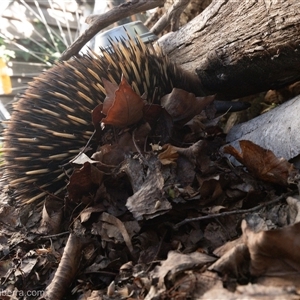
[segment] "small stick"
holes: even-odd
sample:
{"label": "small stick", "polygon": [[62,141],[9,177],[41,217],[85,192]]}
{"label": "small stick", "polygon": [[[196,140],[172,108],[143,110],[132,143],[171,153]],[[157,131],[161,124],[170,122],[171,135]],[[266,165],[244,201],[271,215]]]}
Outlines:
{"label": "small stick", "polygon": [[171,24],[171,31],[175,31],[179,29],[179,24],[180,16],[186,7],[190,2],[190,0],[177,0],[168,10],[158,21],[151,29],[150,31],[155,34],[157,35],[157,34],[161,33],[168,24]]}
{"label": "small stick", "polygon": [[186,219],[174,225],[174,229],[176,230],[183,225],[192,222],[196,221],[200,221],[209,219],[222,217],[231,215],[242,214],[256,211],[268,205],[276,203],[280,201],[286,197],[291,195],[292,193],[293,192],[289,192],[287,193],[282,195],[274,199],[261,204],[252,208],[248,209],[243,209],[213,214],[208,215],[194,218]]}

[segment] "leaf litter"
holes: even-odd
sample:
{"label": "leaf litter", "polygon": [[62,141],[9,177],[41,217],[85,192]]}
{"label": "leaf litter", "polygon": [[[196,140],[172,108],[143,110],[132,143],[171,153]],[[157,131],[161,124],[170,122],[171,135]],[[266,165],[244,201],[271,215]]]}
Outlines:
{"label": "leaf litter", "polygon": [[[223,118],[212,109],[214,96],[199,98],[182,90],[175,89],[161,100],[161,106],[136,95],[123,77],[119,86],[105,80],[104,84],[108,95],[104,102],[94,109],[92,116],[98,148],[95,152],[78,150],[79,154],[73,162],[74,171],[67,184],[67,193],[57,196],[49,195],[44,204],[19,208],[3,204],[0,211],[2,226],[0,233],[0,260],[1,296],[5,299],[250,299],[300,299],[300,293],[300,226],[299,172],[288,161],[277,157],[270,151],[248,141],[240,141],[241,152],[230,146],[224,146],[225,136],[219,121]],[[233,166],[228,159],[228,153],[240,162],[240,166]],[[3,197],[9,192],[3,190]]]}

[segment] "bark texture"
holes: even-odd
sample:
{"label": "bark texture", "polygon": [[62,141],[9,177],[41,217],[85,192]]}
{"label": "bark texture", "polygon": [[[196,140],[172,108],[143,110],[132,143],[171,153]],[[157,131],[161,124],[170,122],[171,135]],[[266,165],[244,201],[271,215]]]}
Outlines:
{"label": "bark texture", "polygon": [[212,92],[218,92],[218,98],[231,99],[270,89],[278,88],[300,79],[300,0],[246,0],[242,1],[230,0],[214,0],[209,7],[198,16],[179,30],[168,35],[159,40],[161,46],[171,59],[188,71],[196,72],[202,81],[205,88]]}

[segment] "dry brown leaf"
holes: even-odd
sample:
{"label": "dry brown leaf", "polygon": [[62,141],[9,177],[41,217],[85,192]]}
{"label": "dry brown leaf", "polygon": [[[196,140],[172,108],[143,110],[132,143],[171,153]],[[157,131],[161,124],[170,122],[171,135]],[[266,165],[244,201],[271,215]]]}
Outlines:
{"label": "dry brown leaf", "polygon": [[[102,221],[101,231],[105,231],[107,235],[110,239],[115,239],[119,233],[122,236],[123,240],[131,253],[133,253],[133,246],[131,242],[131,239],[124,224],[124,223],[114,216],[105,212],[103,212],[100,217],[100,221]],[[101,237],[103,238],[102,234]]]}
{"label": "dry brown leaf", "polygon": [[61,201],[52,197],[48,197],[45,201],[43,208],[42,214],[42,218],[38,232],[45,235],[48,234],[55,234],[59,232],[61,228],[61,223],[63,216],[63,209]]}
{"label": "dry brown leaf", "polygon": [[258,284],[238,285],[235,292],[231,292],[225,287],[223,282],[219,282],[215,285],[204,294],[199,297],[193,299],[204,300],[212,299],[225,300],[271,300],[269,299],[276,300],[299,300],[299,295],[297,295],[293,289],[287,289],[280,287],[275,286],[271,287],[268,287]]}
{"label": "dry brown leaf", "polygon": [[81,223],[87,222],[90,218],[93,213],[97,213],[102,212],[105,210],[104,206],[102,204],[98,204],[90,207],[85,208],[80,214],[80,219]]}
{"label": "dry brown leaf", "polygon": [[288,219],[290,225],[296,223],[300,222],[300,203],[299,196],[291,197],[291,196],[286,199],[286,200],[289,206],[289,210],[287,219]]}
{"label": "dry brown leaf", "polygon": [[81,152],[80,154],[75,157],[75,158],[70,161],[73,164],[78,165],[82,165],[87,162],[91,164],[94,164],[98,162],[98,161],[92,159],[88,157],[85,153]]}
{"label": "dry brown leaf", "polygon": [[[223,275],[228,275],[234,278],[248,278],[249,274],[249,267],[250,261],[249,252],[246,245],[238,240],[235,245],[231,248],[226,249],[225,253],[223,253],[222,257],[216,261],[213,265],[211,265],[208,269],[219,273]],[[232,245],[234,243],[228,242]],[[224,246],[228,244],[222,245]]]}
{"label": "dry brown leaf", "polygon": [[163,191],[164,183],[164,179],[161,171],[160,166],[156,157],[151,157],[153,158],[148,159],[149,163],[149,167],[146,176],[139,186],[140,188],[131,196],[127,199],[126,206],[133,215],[136,220],[151,219],[157,216],[164,214],[172,208],[170,203],[165,196]]}
{"label": "dry brown leaf", "polygon": [[[102,112],[106,114],[106,117],[102,119],[102,123],[112,125],[117,127],[122,128],[129,126],[139,121],[143,116],[144,101],[139,95],[135,93],[124,77],[123,76],[121,82],[118,88],[115,92],[114,101],[110,98],[104,100],[103,109],[106,108]],[[110,102],[107,106],[106,101]]]}
{"label": "dry brown leaf", "polygon": [[[19,221],[19,217],[20,211],[14,207],[6,204],[5,204],[3,200],[2,206],[0,208],[0,218],[2,223],[10,226],[13,228],[17,227],[17,225]],[[2,247],[6,247],[7,245],[7,243],[3,241],[1,241],[1,232],[0,235],[0,244]],[[5,231],[3,229],[2,233],[3,235]]]}
{"label": "dry brown leaf", "polygon": [[194,252],[190,254],[184,254],[173,251],[169,251],[167,260],[163,261],[160,266],[156,267],[153,272],[153,277],[158,279],[158,285],[161,289],[167,281],[170,282],[175,282],[176,277],[180,274],[197,267],[198,268],[211,262],[215,261],[215,258],[204,253]]}
{"label": "dry brown leaf", "polygon": [[87,162],[83,166],[83,167],[79,169],[75,169],[73,173],[70,178],[70,180],[67,186],[69,197],[72,201],[78,202],[84,194],[93,192],[92,191],[96,188],[100,186],[103,177],[103,173],[94,166]]}
{"label": "dry brown leaf", "polygon": [[1,278],[4,278],[11,268],[12,264],[12,263],[11,259],[7,259],[9,260],[4,260],[0,261],[0,274]]}
{"label": "dry brown leaf", "polygon": [[203,109],[214,100],[215,96],[197,97],[193,94],[180,89],[174,88],[171,93],[164,96],[161,100],[161,104],[172,117],[175,122],[182,122],[183,124],[187,122],[197,115],[200,114]]}
{"label": "dry brown leaf", "polygon": [[239,141],[241,149],[241,153],[236,149],[230,145],[224,147],[224,152],[228,154],[232,155],[252,173],[256,177],[262,180],[269,182],[274,183],[285,186],[288,185],[288,181],[289,177],[293,177],[296,172],[296,170],[293,165],[283,158],[277,158],[271,150],[268,150],[261,147],[248,140]]}
{"label": "dry brown leaf", "polygon": [[253,276],[259,276],[284,277],[294,278],[297,281],[290,282],[290,286],[294,284],[299,286],[300,262],[300,223],[280,229],[256,232],[252,230],[245,220],[242,223],[243,236],[244,241],[249,250],[251,259],[251,266],[250,270]]}
{"label": "dry brown leaf", "polygon": [[101,103],[95,107],[92,112],[92,121],[95,128],[98,129],[102,120],[105,116],[106,115],[102,112],[103,110],[103,104]]}
{"label": "dry brown leaf", "polygon": [[203,181],[199,190],[202,200],[208,198],[211,203],[214,201],[224,193],[224,192],[220,183],[220,178],[219,176],[215,176],[215,178],[208,178],[200,181]]}
{"label": "dry brown leaf", "polygon": [[144,109],[143,107],[144,118],[146,122],[148,122],[151,126],[151,127],[155,126],[158,119],[161,115],[163,113],[163,109],[161,105],[153,104],[145,104]]}
{"label": "dry brown leaf", "polygon": [[139,148],[140,150],[144,149],[146,141],[147,141],[148,134],[150,133],[151,129],[148,123],[142,123],[144,124],[140,124],[137,128],[136,127],[133,133],[128,131],[122,133],[119,137],[118,143],[119,147],[123,149],[124,152],[137,152]]}
{"label": "dry brown leaf", "polygon": [[[124,159],[125,157],[125,152],[123,148],[118,145],[112,145],[106,144],[102,146],[101,146],[99,150],[92,155],[92,158],[95,159],[99,162],[106,165],[111,167],[119,165]],[[101,169],[100,165],[99,168]]]}
{"label": "dry brown leaf", "polygon": [[103,102],[102,107],[103,105],[102,112],[103,114],[107,115],[109,110],[112,106],[115,100],[115,93],[118,89],[119,88],[118,84],[113,83],[108,80],[104,78],[102,78],[103,85],[105,89],[106,95],[106,97]]}
{"label": "dry brown leaf", "polygon": [[171,144],[167,144],[162,147],[162,152],[158,154],[158,157],[161,163],[164,165],[176,163],[176,161],[179,155],[174,146],[170,145]]}

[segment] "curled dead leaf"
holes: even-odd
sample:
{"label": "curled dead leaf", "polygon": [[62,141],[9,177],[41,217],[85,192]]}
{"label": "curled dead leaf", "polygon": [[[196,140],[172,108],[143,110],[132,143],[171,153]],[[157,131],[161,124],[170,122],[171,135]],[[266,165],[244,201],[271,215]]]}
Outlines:
{"label": "curled dead leaf", "polygon": [[287,277],[291,280],[290,285],[294,284],[299,286],[300,258],[300,250],[299,252],[300,238],[299,234],[300,226],[300,222],[284,228],[272,230],[256,232],[251,229],[249,224],[244,220],[242,224],[243,235],[244,241],[249,250],[251,258],[251,266],[250,270],[253,276],[258,276]]}
{"label": "curled dead leaf", "polygon": [[106,117],[102,119],[102,124],[109,124],[116,127],[123,128],[131,125],[139,121],[143,116],[143,112],[144,102],[142,98],[137,94],[133,90],[124,77],[122,76],[121,82],[119,86],[115,91],[113,100],[111,97],[112,91],[114,86],[109,86],[109,97],[104,100],[102,112],[106,114]]}
{"label": "curled dead leaf", "polygon": [[115,145],[105,144],[99,148],[99,151],[95,152],[92,156],[93,159],[97,160],[98,164],[98,167],[103,164],[107,166],[113,167],[118,165],[123,161],[125,157],[125,153],[123,148],[116,144]]}
{"label": "curled dead leaf", "polygon": [[176,277],[185,272],[196,267],[198,268],[207,264],[215,261],[215,258],[203,253],[195,252],[188,254],[184,254],[173,251],[170,251],[166,260],[161,263],[161,265],[156,267],[153,271],[153,277],[158,280],[158,287],[163,288],[167,282],[174,282]]}
{"label": "curled dead leaf", "polygon": [[38,232],[45,235],[48,234],[55,234],[59,232],[61,224],[61,222],[63,218],[63,210],[61,201],[52,197],[48,197],[45,201],[43,208],[42,215],[42,219],[39,228]]}
{"label": "curled dead leaf", "polygon": [[104,78],[102,78],[103,85],[105,89],[106,95],[106,97],[102,105],[103,106],[102,113],[106,115],[107,115],[109,110],[112,106],[115,100],[115,94],[119,87],[117,84],[113,83],[108,80]]}
{"label": "curled dead leaf", "polygon": [[297,172],[293,165],[283,158],[277,158],[271,150],[267,150],[256,144],[250,141],[246,140],[239,141],[241,152],[240,152],[232,146],[230,145],[224,147],[224,152],[233,156],[242,164],[256,177],[264,181],[265,181],[285,186],[288,185],[288,179],[295,176]]}
{"label": "curled dead leaf", "polygon": [[[104,211],[100,217],[100,220],[103,222],[101,228],[101,230],[105,230],[107,233],[111,230],[113,230],[113,232],[116,228],[121,235],[124,240],[124,241],[131,253],[133,253],[133,246],[131,240],[131,239],[124,224],[124,223],[114,216],[105,212]],[[115,239],[115,235],[113,235],[114,237]]]}
{"label": "curled dead leaf", "polygon": [[192,119],[196,115],[200,114],[203,109],[214,100],[215,96],[214,95],[205,97],[197,97],[193,94],[180,89],[174,88],[171,93],[164,96],[161,100],[161,104],[172,117],[175,122],[180,122],[185,123]]}
{"label": "curled dead leaf", "polygon": [[179,155],[177,151],[174,146],[170,145],[171,144],[167,144],[162,147],[162,152],[158,154],[158,157],[160,161],[163,165],[171,164],[175,163]]}

